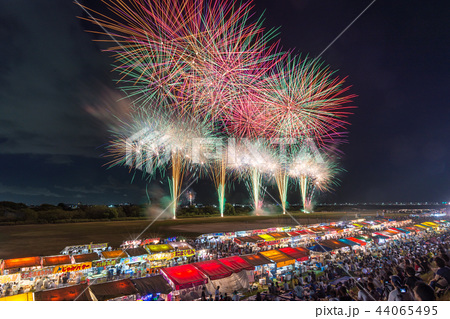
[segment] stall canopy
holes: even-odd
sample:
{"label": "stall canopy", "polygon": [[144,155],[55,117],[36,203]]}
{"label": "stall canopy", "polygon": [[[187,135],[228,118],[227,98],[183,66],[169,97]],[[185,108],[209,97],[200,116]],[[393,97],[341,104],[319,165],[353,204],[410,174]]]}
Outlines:
{"label": "stall canopy", "polygon": [[112,281],[99,284],[91,285],[90,288],[95,297],[100,301],[103,301],[125,296],[133,295],[138,293],[138,291],[130,279],[122,279],[124,280]]}
{"label": "stall canopy", "polygon": [[4,269],[21,268],[39,266],[41,265],[41,258],[39,257],[27,257],[23,258],[19,258],[11,259],[4,260]]}
{"label": "stall canopy", "polygon": [[263,256],[258,254],[253,254],[255,255],[245,255],[239,256],[242,258],[252,265],[255,266],[266,265],[272,263],[271,260]]}
{"label": "stall canopy", "polygon": [[346,245],[347,246],[351,246],[349,247],[356,246],[361,246],[361,245],[355,242],[348,239],[344,239],[346,238],[342,239],[338,239],[338,241],[339,241]]}
{"label": "stall canopy", "polygon": [[182,265],[173,267],[163,268],[161,269],[161,273],[174,284],[176,290],[178,290],[206,284],[208,281],[208,277],[191,264]]}
{"label": "stall canopy", "polygon": [[395,228],[395,229],[403,232],[408,234],[409,233],[412,231],[408,230],[407,230],[403,228]]}
{"label": "stall canopy", "polygon": [[42,262],[43,266],[51,266],[60,265],[71,264],[71,259],[69,255],[60,255],[58,256],[54,256],[44,257],[42,258]]}
{"label": "stall canopy", "polygon": [[143,247],[139,247],[137,248],[129,248],[125,250],[127,254],[131,257],[135,257],[139,256],[148,255],[147,249],[146,251]]}
{"label": "stall canopy", "polygon": [[294,259],[298,261],[305,261],[309,259],[309,254],[308,254],[304,251],[299,250],[295,248],[287,247],[286,248],[282,248],[276,249],[279,251]]}
{"label": "stall canopy", "polygon": [[228,277],[232,275],[233,271],[222,263],[216,260],[212,260],[208,261],[204,261],[195,263],[193,265],[210,278],[210,280],[216,280]]}
{"label": "stall canopy", "polygon": [[255,235],[253,236],[249,236],[247,237],[256,241],[254,242],[262,242],[263,240],[259,235]]}
{"label": "stall canopy", "polygon": [[169,252],[174,250],[174,247],[170,246],[172,245],[164,244],[161,244],[157,245],[146,245],[145,248],[148,252],[152,254],[164,252]]}
{"label": "stall canopy", "polygon": [[324,245],[329,247],[333,249],[338,249],[349,246],[347,245],[349,244],[343,244],[345,243],[335,240],[325,240],[319,243],[322,245]]}
{"label": "stall canopy", "polygon": [[309,249],[309,250],[317,252],[329,252],[333,250],[333,249],[326,246],[320,245],[315,245],[307,248]]}
{"label": "stall canopy", "polygon": [[75,301],[73,300],[80,301],[91,301],[95,299],[92,297],[87,284],[78,285],[61,288],[35,292],[35,300],[38,301]]}
{"label": "stall canopy", "polygon": [[270,250],[261,252],[258,253],[269,259],[273,262],[277,264],[277,267],[282,267],[294,264],[295,263],[295,259],[277,250]]}
{"label": "stall canopy", "polygon": [[268,233],[268,235],[274,237],[272,238],[279,239],[291,237],[285,232],[275,232],[273,233]]}
{"label": "stall canopy", "polygon": [[104,258],[107,259],[122,258],[126,258],[129,256],[122,250],[115,250],[113,251],[104,251],[101,253]]}
{"label": "stall canopy", "polygon": [[243,270],[254,270],[254,266],[242,258],[238,256],[233,256],[225,258],[219,259],[219,263],[220,262],[229,268],[234,272],[239,272]]}
{"label": "stall canopy", "polygon": [[194,249],[194,248],[185,242],[171,242],[170,245],[171,246],[175,249],[180,250],[187,250]]}
{"label": "stall canopy", "polygon": [[156,276],[140,278],[138,279],[132,279],[132,281],[139,292],[142,296],[152,294],[168,294],[173,290],[168,283],[161,274]]}
{"label": "stall canopy", "polygon": [[257,235],[261,238],[266,241],[274,241],[275,239],[275,238],[267,234],[260,234],[262,235]]}
{"label": "stall canopy", "polygon": [[245,236],[243,237],[239,237],[234,239],[234,241],[240,245],[244,244],[245,243],[256,243],[257,241],[249,237]]}
{"label": "stall canopy", "polygon": [[356,243],[360,245],[361,246],[365,246],[366,244],[366,242],[355,237],[347,237],[349,238],[345,238],[348,240]]}
{"label": "stall canopy", "polygon": [[72,256],[75,261],[75,263],[86,262],[97,260],[99,259],[99,257],[97,253],[89,253],[91,254],[86,254],[74,255]]}
{"label": "stall canopy", "polygon": [[293,231],[292,232],[288,232],[288,235],[292,237],[297,237],[301,235],[297,232]]}
{"label": "stall canopy", "polygon": [[359,236],[355,237],[354,238],[367,242],[373,241],[372,240],[372,238],[368,237]]}

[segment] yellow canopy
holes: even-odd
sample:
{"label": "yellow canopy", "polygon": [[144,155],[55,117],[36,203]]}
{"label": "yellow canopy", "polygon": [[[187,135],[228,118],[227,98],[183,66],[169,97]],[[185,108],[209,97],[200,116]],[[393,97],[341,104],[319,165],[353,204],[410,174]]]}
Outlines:
{"label": "yellow canopy", "polygon": [[295,259],[292,258],[281,252],[277,250],[271,250],[267,251],[259,252],[259,254],[260,254],[274,262],[277,263],[277,267],[282,267],[290,265],[295,263]]}
{"label": "yellow canopy", "polygon": [[434,227],[439,227],[439,225],[433,222],[425,222],[421,224],[428,225]]}
{"label": "yellow canopy", "polygon": [[418,224],[414,225],[414,226],[422,228],[426,228],[424,229],[428,228],[424,226],[419,224]]}
{"label": "yellow canopy", "polygon": [[21,294],[0,298],[0,301],[34,301],[33,294],[34,293],[31,292],[27,293]]}
{"label": "yellow canopy", "polygon": [[257,235],[266,241],[274,241],[275,239],[275,238],[271,236],[266,234],[261,234],[263,235]]}
{"label": "yellow canopy", "polygon": [[164,252],[173,251],[174,249],[171,245],[167,244],[161,244],[157,245],[146,245],[145,248],[151,253],[157,253]]}

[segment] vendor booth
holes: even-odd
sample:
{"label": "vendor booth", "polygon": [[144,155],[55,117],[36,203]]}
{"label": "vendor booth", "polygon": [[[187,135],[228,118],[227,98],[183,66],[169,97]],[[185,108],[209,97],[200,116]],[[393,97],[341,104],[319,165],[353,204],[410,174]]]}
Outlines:
{"label": "vendor booth", "polygon": [[169,300],[169,295],[173,289],[164,278],[162,275],[157,275],[155,276],[145,277],[131,280],[140,294],[136,297],[137,300],[148,301]]}
{"label": "vendor booth", "polygon": [[163,268],[161,269],[161,273],[171,286],[173,290],[171,294],[174,300],[192,300],[200,298],[201,294],[202,287],[208,283],[208,277],[196,267],[191,264],[182,265],[173,267]]}
{"label": "vendor booth", "polygon": [[294,259],[299,262],[305,261],[309,259],[309,256],[310,254],[306,249],[302,248],[301,249],[297,248],[285,247],[287,248],[282,248],[276,249],[279,251]]}
{"label": "vendor booth", "polygon": [[215,291],[216,287],[220,285],[220,290],[222,293],[226,293],[230,294],[240,289],[249,287],[249,282],[245,272],[244,276],[240,277],[235,274],[232,269],[228,267],[224,264],[217,260],[211,260],[209,261],[204,261],[192,264],[194,266],[200,270],[203,273],[208,276],[209,280],[206,286],[207,289],[210,294]]}
{"label": "vendor booth", "polygon": [[2,268],[3,274],[9,274],[17,272],[26,270],[35,269],[39,267],[41,267],[41,258],[39,257],[27,257],[23,258],[17,258],[4,260],[2,264]]}
{"label": "vendor booth", "polygon": [[92,293],[98,301],[105,301],[109,300],[118,301],[129,301],[136,300],[136,296],[138,293],[138,291],[130,279],[124,279],[116,281],[112,281],[99,284],[94,284],[89,287]]}
{"label": "vendor booth", "polygon": [[97,299],[92,296],[87,284],[76,285],[67,287],[36,292],[34,294],[34,299],[37,301],[92,301]]}

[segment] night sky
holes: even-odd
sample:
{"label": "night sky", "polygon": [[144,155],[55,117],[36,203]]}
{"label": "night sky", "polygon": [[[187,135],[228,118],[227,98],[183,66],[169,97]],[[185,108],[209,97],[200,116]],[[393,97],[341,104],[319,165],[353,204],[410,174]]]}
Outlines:
{"label": "night sky", "polygon": [[[83,15],[82,10],[70,0],[2,0],[0,14],[1,63],[0,68],[0,199],[30,204],[79,202],[97,204],[130,202],[145,203],[145,181],[139,177],[131,183],[131,176],[125,167],[105,168],[107,161],[103,156],[108,139],[107,128],[87,111],[89,107],[115,103],[117,96],[111,74],[110,58],[85,30],[94,27],[76,18]],[[320,199],[326,202],[450,201],[450,125],[450,109],[448,94],[450,85],[448,20],[450,9],[450,2],[404,0],[377,0],[321,57],[352,85],[351,92],[358,95],[353,104],[358,107],[350,118],[349,143],[343,146],[342,166],[348,171],[340,176],[341,186]],[[265,9],[266,27],[280,27],[282,49],[317,57],[372,1],[336,0],[256,0],[256,11],[261,14]],[[215,203],[215,192],[206,180],[192,186],[197,195],[197,201]],[[228,202],[244,202],[249,197],[241,184],[228,197]],[[166,179],[158,180],[149,188],[169,195]],[[87,5],[101,10],[102,6],[86,0]]]}

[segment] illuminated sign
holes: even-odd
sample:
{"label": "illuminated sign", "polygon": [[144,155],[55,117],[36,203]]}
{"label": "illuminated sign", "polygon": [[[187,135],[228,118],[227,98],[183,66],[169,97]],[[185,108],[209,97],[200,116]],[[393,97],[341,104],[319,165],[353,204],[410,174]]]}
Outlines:
{"label": "illuminated sign", "polygon": [[146,259],[149,261],[166,260],[171,259],[172,257],[172,253],[157,253],[159,254],[155,254],[147,256]]}
{"label": "illuminated sign", "polygon": [[111,259],[109,260],[103,260],[92,262],[92,267],[101,267],[112,266],[116,265],[119,261],[118,259]]}
{"label": "illuminated sign", "polygon": [[142,246],[145,245],[151,244],[155,244],[159,243],[160,239],[161,238],[149,238],[151,239],[146,239],[142,241],[140,245]]}
{"label": "illuminated sign", "polygon": [[186,249],[188,250],[184,250],[176,251],[171,253],[172,257],[173,258],[177,258],[185,256],[185,257],[194,256],[195,254],[195,249]]}
{"label": "illuminated sign", "polygon": [[131,257],[122,259],[121,262],[126,263],[124,264],[133,263],[140,263],[144,261],[144,257],[142,256],[134,256],[136,257]]}
{"label": "illuminated sign", "polygon": [[86,263],[82,263],[70,265],[58,266],[53,269],[53,273],[60,273],[73,272],[80,271],[88,269],[92,267],[92,262],[84,262]]}
{"label": "illuminated sign", "polygon": [[24,279],[29,279],[37,277],[42,277],[47,276],[53,273],[53,268],[45,268],[47,269],[29,271],[21,273],[21,278]]}
{"label": "illuminated sign", "polygon": [[108,243],[101,243],[99,244],[91,244],[90,247],[91,250],[96,249],[101,249],[106,248],[108,247]]}
{"label": "illuminated sign", "polygon": [[20,279],[20,274],[18,273],[13,274],[0,276],[0,284],[4,284],[5,283],[19,281]]}

